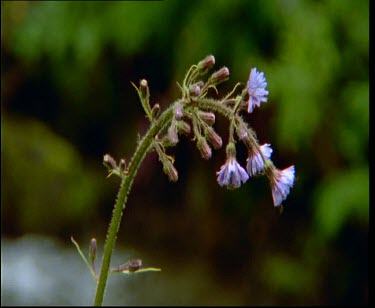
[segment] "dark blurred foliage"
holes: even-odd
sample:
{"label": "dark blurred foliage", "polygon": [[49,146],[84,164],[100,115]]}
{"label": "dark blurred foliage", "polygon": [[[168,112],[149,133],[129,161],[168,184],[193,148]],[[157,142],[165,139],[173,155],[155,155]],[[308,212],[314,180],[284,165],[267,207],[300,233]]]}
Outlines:
{"label": "dark blurred foliage", "polygon": [[[2,101],[1,106],[2,149],[1,194],[3,236],[14,237],[29,233],[47,234],[65,240],[73,234],[83,243],[93,235],[103,244],[119,183],[115,178],[106,179],[106,170],[102,163],[103,154],[109,153],[117,159],[125,158],[129,161],[136,146],[137,135],[146,133],[148,124],[131,82],[138,83],[141,78],[148,79],[152,101],[164,108],[180,95],[175,81],[181,81],[187,69],[210,53],[216,57],[217,68],[226,65],[231,73],[230,80],[219,87],[219,93],[227,93],[238,81],[246,82],[251,66],[264,71],[268,82],[269,101],[246,118],[255,130],[261,143],[270,142],[274,150],[273,161],[280,169],[295,163],[297,179],[281,214],[273,206],[268,180],[264,177],[251,179],[239,189],[231,191],[218,187],[215,173],[225,161],[225,150],[215,151],[210,161],[204,161],[190,139],[183,136],[174,151],[179,177],[178,183],[170,183],[155,153],[148,154],[140,169],[129,197],[117,244],[139,246],[157,256],[165,256],[176,265],[200,259],[225,289],[238,292],[241,304],[366,304],[368,299],[369,155],[369,1],[339,0],[317,1],[243,1],[195,1],[166,1],[59,1],[1,2]],[[227,121],[218,115],[215,126],[226,141]],[[245,148],[238,145],[238,159],[243,165],[246,158]]]}

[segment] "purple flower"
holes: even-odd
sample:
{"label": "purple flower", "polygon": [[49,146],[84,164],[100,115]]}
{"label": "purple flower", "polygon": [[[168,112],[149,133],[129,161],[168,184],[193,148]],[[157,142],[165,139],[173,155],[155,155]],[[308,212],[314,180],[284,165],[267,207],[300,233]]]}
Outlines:
{"label": "purple flower", "polygon": [[[258,173],[263,170],[264,166],[264,162],[260,153],[259,153],[255,148],[247,159],[247,164],[246,168],[249,175],[252,176],[256,175]],[[263,144],[260,148],[263,155],[266,159],[270,158],[273,151],[269,144]]]}
{"label": "purple flower", "polygon": [[217,172],[218,177],[216,178],[220,186],[226,185],[230,188],[237,188],[241,186],[241,182],[244,183],[248,180],[249,177],[244,168],[241,167],[238,163],[235,158],[231,158],[233,159],[228,159],[226,163],[222,166],[219,172]]}
{"label": "purple flower", "polygon": [[264,73],[262,72],[257,72],[257,68],[252,68],[250,74],[249,79],[247,84],[248,94],[249,92],[248,111],[251,114],[255,106],[255,105],[259,107],[260,107],[261,102],[267,102],[267,98],[266,96],[270,93],[264,89],[267,85],[266,79],[264,77]]}
{"label": "purple flower", "polygon": [[272,193],[274,204],[275,207],[280,206],[281,202],[286,199],[286,198],[289,193],[290,188],[293,186],[295,178],[295,166],[293,165],[283,170],[281,170],[275,169],[272,175],[271,180],[271,185]]}

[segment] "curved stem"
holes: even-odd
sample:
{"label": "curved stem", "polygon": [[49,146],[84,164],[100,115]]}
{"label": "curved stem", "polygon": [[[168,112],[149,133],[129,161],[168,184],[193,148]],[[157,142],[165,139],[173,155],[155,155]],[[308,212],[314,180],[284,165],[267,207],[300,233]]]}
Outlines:
{"label": "curved stem", "polygon": [[201,98],[200,98],[195,101],[192,105],[199,108],[200,109],[210,111],[215,111],[221,114],[229,119],[229,120],[233,118],[233,110],[230,108],[226,106],[220,101],[218,101],[213,99]]}
{"label": "curved stem", "polygon": [[[103,302],[104,293],[108,277],[111,259],[115,244],[116,238],[121,222],[122,215],[126,205],[127,197],[129,193],[135,176],[142,161],[152,145],[155,137],[158,134],[171,122],[173,115],[173,111],[176,103],[181,103],[182,99],[172,104],[168,109],[163,112],[157,121],[152,123],[149,130],[140,142],[130,163],[127,175],[123,175],[121,184],[114,207],[112,218],[108,230],[101,269],[94,302],[94,306],[101,306]],[[235,115],[233,115],[233,110],[218,101],[211,99],[205,99],[201,98],[194,102],[192,105],[204,110],[215,111],[225,116],[229,119],[232,120]]]}
{"label": "curved stem", "polygon": [[114,249],[116,238],[120,225],[123,211],[126,205],[127,197],[130,191],[133,181],[138,169],[146,154],[149,150],[156,135],[162,131],[171,120],[173,115],[173,108],[175,104],[172,104],[168,109],[164,111],[157,121],[153,123],[149,130],[141,141],[130,163],[128,175],[123,176],[120,188],[118,193],[116,202],[114,208],[112,218],[108,230],[103,259],[101,270],[98,283],[94,302],[94,306],[101,306],[103,301],[104,293],[107,281],[112,253]]}

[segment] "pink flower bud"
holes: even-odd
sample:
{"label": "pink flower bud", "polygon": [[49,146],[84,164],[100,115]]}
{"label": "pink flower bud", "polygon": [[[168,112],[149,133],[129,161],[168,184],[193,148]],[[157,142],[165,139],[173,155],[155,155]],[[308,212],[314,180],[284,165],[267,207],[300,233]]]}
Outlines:
{"label": "pink flower bud", "polygon": [[200,152],[202,157],[207,160],[211,158],[212,155],[212,151],[205,138],[201,136],[198,137],[197,147]]}
{"label": "pink flower bud", "polygon": [[229,70],[227,67],[223,67],[218,71],[212,74],[211,78],[210,76],[210,82],[211,80],[212,84],[216,85],[224,81],[229,78]]}
{"label": "pink flower bud", "polygon": [[218,149],[222,147],[222,139],[215,131],[212,127],[207,127],[205,131],[205,133],[207,140],[211,143],[214,148],[214,149]]}
{"label": "pink flower bud", "polygon": [[163,170],[167,175],[170,181],[175,182],[178,180],[178,173],[177,171],[170,160],[166,159],[167,160],[163,161]]}
{"label": "pink flower bud", "polygon": [[198,114],[199,118],[206,122],[208,125],[212,126],[215,122],[215,114],[211,112],[198,111]]}
{"label": "pink flower bud", "polygon": [[212,67],[215,63],[215,59],[213,55],[209,55],[198,63],[198,70],[200,70],[202,74],[203,73]]}

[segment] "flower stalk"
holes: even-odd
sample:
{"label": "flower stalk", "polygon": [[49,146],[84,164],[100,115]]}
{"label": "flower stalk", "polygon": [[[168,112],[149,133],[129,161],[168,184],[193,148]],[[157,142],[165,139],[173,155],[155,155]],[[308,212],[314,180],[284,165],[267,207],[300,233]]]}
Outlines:
{"label": "flower stalk", "polygon": [[[272,151],[268,143],[260,146],[254,132],[240,115],[241,111],[253,112],[255,106],[260,107],[261,102],[267,102],[268,91],[264,90],[267,85],[263,72],[257,72],[256,67],[251,70],[249,80],[240,95],[230,98],[242,83],[237,83],[231,92],[222,99],[218,100],[206,97],[211,89],[217,91],[216,86],[229,78],[229,69],[224,67],[212,74],[205,83],[201,80],[195,80],[206,73],[215,63],[215,58],[210,55],[189,69],[181,85],[177,84],[181,91],[181,98],[173,103],[159,116],[160,108],[156,103],[151,109],[150,102],[150,94],[147,80],[141,79],[139,89],[133,84],[137,91],[143,108],[150,123],[150,128],[140,141],[130,163],[126,164],[123,158],[118,165],[108,153],[104,157],[104,165],[108,168],[109,176],[115,174],[122,179],[115,203],[111,220],[108,228],[102,263],[94,301],[94,307],[102,305],[109,272],[137,271],[141,265],[140,259],[116,268],[110,268],[111,259],[126,203],[133,181],[142,162],[148,152],[155,150],[163,166],[163,170],[172,182],[178,181],[178,173],[174,165],[174,157],[167,154],[166,150],[170,147],[175,146],[179,140],[178,135],[183,133],[187,135],[192,133],[198,149],[204,159],[211,159],[212,151],[209,142],[216,151],[224,145],[221,137],[214,129],[215,119],[215,113],[221,114],[229,121],[229,139],[226,147],[227,161],[216,174],[218,184],[229,189],[238,188],[253,176],[265,174],[269,177],[275,207],[282,208],[281,203],[287,196],[294,183],[295,166],[281,170],[277,169],[273,164],[270,158]],[[237,132],[238,141],[243,142],[248,149],[249,156],[245,170],[236,159],[236,143],[235,132]],[[96,239],[90,247],[90,257],[93,268],[96,255]]]}
{"label": "flower stalk", "polygon": [[173,105],[168,108],[152,126],[141,141],[130,163],[128,171],[128,175],[123,175],[122,180],[115,204],[111,221],[109,227],[106,241],[101,269],[94,302],[94,306],[101,306],[103,302],[104,293],[108,277],[108,273],[110,268],[110,263],[117,235],[121,222],[122,215],[126,205],[127,197],[130,191],[133,181],[138,169],[146,154],[149,150],[154,139],[157,134],[164,129],[171,120],[173,115]]}

